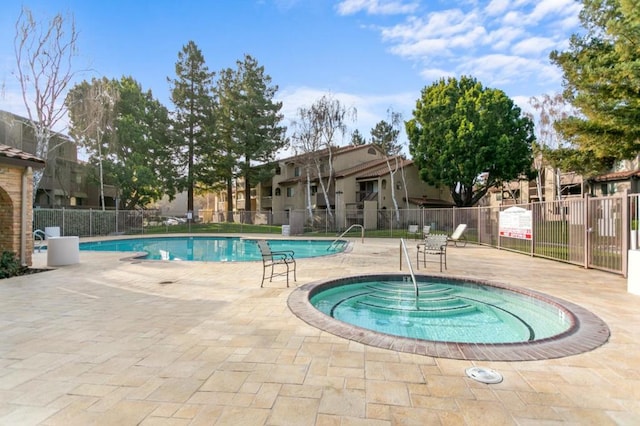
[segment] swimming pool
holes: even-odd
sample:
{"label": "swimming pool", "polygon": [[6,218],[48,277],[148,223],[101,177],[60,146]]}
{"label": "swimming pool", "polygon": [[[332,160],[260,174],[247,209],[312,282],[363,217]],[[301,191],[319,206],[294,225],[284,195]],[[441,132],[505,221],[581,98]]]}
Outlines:
{"label": "swimming pool", "polygon": [[[182,236],[184,237],[158,237],[122,239],[80,243],[80,251],[106,251],[146,253],[145,259],[156,260],[229,262],[257,261],[261,259],[261,255],[255,239],[232,237]],[[296,258],[305,258],[331,255],[344,251],[347,241],[332,244],[330,240],[293,240],[273,239],[268,241],[272,250],[294,250]]]}
{"label": "swimming pool", "polygon": [[343,278],[307,284],[294,291],[289,298],[289,308],[299,317],[310,324],[337,335],[369,345],[402,351],[449,358],[483,360],[525,360],[553,358],[581,353],[599,346],[608,340],[609,330],[604,322],[588,311],[569,302],[536,292],[488,282],[437,276],[418,275],[419,296],[416,300],[414,285],[405,274],[377,274]]}

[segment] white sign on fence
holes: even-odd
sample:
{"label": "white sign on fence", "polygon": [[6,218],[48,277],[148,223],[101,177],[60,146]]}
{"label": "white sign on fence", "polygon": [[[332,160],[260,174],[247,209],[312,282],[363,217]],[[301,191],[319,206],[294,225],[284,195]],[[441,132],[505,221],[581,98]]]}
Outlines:
{"label": "white sign on fence", "polygon": [[529,240],[532,240],[532,212],[533,211],[518,207],[511,207],[499,213],[499,236],[504,237]]}

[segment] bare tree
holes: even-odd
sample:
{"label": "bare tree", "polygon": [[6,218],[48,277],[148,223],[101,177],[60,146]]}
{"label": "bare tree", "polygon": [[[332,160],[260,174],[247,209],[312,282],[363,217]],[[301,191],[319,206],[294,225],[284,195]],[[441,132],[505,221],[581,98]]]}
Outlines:
{"label": "bare tree", "polygon": [[396,192],[395,176],[400,170],[400,176],[402,180],[405,197],[408,204],[408,192],[404,170],[404,160],[399,155],[402,149],[402,145],[397,140],[400,132],[399,128],[402,118],[401,114],[393,111],[392,109],[388,109],[389,123],[383,120],[377,123],[375,127],[371,130],[371,140],[374,145],[378,146],[384,154],[388,171],[390,176],[391,195],[397,222],[399,223],[400,219],[399,205],[397,201]]}
{"label": "bare tree", "polygon": [[[347,130],[346,120],[355,120],[357,113],[356,108],[347,108],[341,104],[339,100],[335,99],[331,96],[323,96],[313,104],[310,110],[313,125],[318,135],[320,145],[324,147],[327,151],[328,159],[328,169],[326,183],[323,181],[322,164],[319,157],[314,157],[317,174],[320,186],[322,190],[326,205],[330,206],[329,194],[332,181],[334,177],[333,162],[333,150],[337,147],[336,138],[339,135],[344,136]],[[330,208],[328,208],[329,216],[333,222],[333,214]]]}
{"label": "bare tree", "polygon": [[[23,7],[16,23],[16,35],[14,39],[14,47],[17,66],[16,75],[21,87],[22,95],[30,124],[33,128],[36,140],[36,156],[46,160],[50,149],[57,148],[49,146],[55,127],[61,125],[66,115],[63,95],[74,74],[71,65],[71,59],[76,55],[76,44],[78,35],[73,17],[66,18],[58,14],[45,24],[37,23],[28,7]],[[44,172],[43,168],[33,171],[34,201],[38,187]]]}
{"label": "bare tree", "polygon": [[[536,183],[539,201],[543,201],[542,182],[542,174],[544,170],[550,163],[548,156],[552,151],[561,149],[566,147],[567,143],[557,131],[555,127],[555,123],[568,117],[575,112],[568,106],[560,92],[552,95],[545,94],[540,97],[531,97],[529,102],[535,111],[535,115],[529,114],[535,125],[536,141],[534,145],[534,167],[537,172]],[[558,200],[562,199],[561,188],[560,169],[554,166],[554,186]]]}
{"label": "bare tree", "polygon": [[309,109],[305,108],[298,108],[298,118],[292,124],[294,131],[292,137],[292,147],[297,159],[296,164],[303,168],[305,174],[306,198],[306,209],[309,221],[313,221],[313,212],[311,196],[311,183],[312,177],[311,172],[315,165],[314,157],[319,155],[320,147],[320,142],[319,135],[314,127]]}
{"label": "bare tree", "polygon": [[70,132],[77,141],[97,154],[99,168],[100,196],[102,210],[105,210],[104,181],[103,161],[108,154],[109,148],[104,146],[104,135],[109,134],[112,140],[117,135],[114,128],[116,116],[115,110],[119,95],[116,83],[104,78],[102,79],[93,79],[91,83],[83,82],[75,86],[69,93],[66,99],[66,103],[71,121],[71,127]]}
{"label": "bare tree", "polygon": [[[333,153],[337,146],[335,138],[339,135],[345,136],[347,128],[346,119],[355,119],[356,113],[355,108],[347,108],[340,103],[340,101],[328,95],[324,95],[309,108],[299,108],[298,113],[298,120],[294,123],[295,131],[293,139],[294,149],[300,153],[301,166],[305,168],[307,179],[307,209],[311,215],[310,185],[312,174],[317,178],[324,197],[329,217],[333,220],[333,213],[329,206],[331,205],[329,195],[333,178]],[[328,171],[325,176],[323,159],[327,158]]]}

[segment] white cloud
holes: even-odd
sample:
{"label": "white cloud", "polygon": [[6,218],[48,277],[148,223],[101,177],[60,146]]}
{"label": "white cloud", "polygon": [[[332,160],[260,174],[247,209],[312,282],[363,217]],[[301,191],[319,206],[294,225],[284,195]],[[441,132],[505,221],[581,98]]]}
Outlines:
{"label": "white cloud", "polygon": [[448,48],[448,41],[444,39],[425,39],[412,43],[404,43],[396,45],[390,49],[391,52],[399,56],[407,58],[421,58],[425,56],[440,55],[450,55],[450,52]]}
{"label": "white cloud", "polygon": [[551,22],[558,21],[567,17],[577,17],[581,7],[580,3],[573,0],[541,0],[535,3],[535,7],[531,10],[525,9],[516,9],[512,10],[506,14],[503,19],[503,23],[510,25],[523,25],[528,26],[547,25]]}
{"label": "white cloud", "polygon": [[549,38],[545,37],[531,37],[526,39],[522,40],[514,45],[511,50],[513,54],[520,56],[531,54],[536,56],[557,46],[557,43],[553,40]]}
{"label": "white cloud", "polygon": [[[574,0],[469,0],[454,3],[430,2],[428,12],[422,15],[415,13],[406,13],[401,22],[391,25],[368,26],[377,29],[392,54],[414,62],[418,66],[421,77],[430,82],[441,77],[464,74],[473,75],[486,85],[520,88],[538,93],[561,81],[561,71],[547,60],[550,50],[565,50],[570,34],[579,28],[578,15],[581,5]],[[362,0],[346,0],[340,4],[363,7],[378,2]]]}
{"label": "white cloud", "polygon": [[483,44],[490,46],[493,50],[500,51],[506,50],[513,42],[524,34],[524,30],[517,27],[507,26],[498,28],[488,33],[484,40]]}
{"label": "white cloud", "polygon": [[510,4],[510,0],[491,0],[484,10],[489,16],[496,16],[501,14],[507,9]]}
{"label": "white cloud", "polygon": [[407,2],[392,0],[344,0],[335,7],[340,15],[351,15],[363,11],[370,15],[383,15],[406,14],[415,12],[420,5],[416,2]]}
{"label": "white cloud", "polygon": [[[556,83],[560,82],[561,74],[558,69],[550,64],[534,59],[518,56],[502,54],[492,54],[474,58],[470,58],[461,65],[458,70],[462,74],[473,75],[485,85],[491,87],[498,87],[517,83],[520,90],[525,90],[551,83]],[[534,91],[535,94],[540,91]],[[528,86],[521,86],[524,84]]]}

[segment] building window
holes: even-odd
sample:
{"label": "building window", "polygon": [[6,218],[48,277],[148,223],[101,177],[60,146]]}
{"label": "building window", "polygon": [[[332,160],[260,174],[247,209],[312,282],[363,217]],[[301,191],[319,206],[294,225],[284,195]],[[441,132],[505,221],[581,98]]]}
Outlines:
{"label": "building window", "polygon": [[315,195],[317,193],[318,187],[316,185],[312,185],[310,189],[311,189],[311,195]]}
{"label": "building window", "polygon": [[286,192],[286,196],[290,198],[294,196],[294,188],[292,187],[288,187]]}
{"label": "building window", "polygon": [[281,194],[281,190],[278,186],[275,190],[275,196],[280,196]]}
{"label": "building window", "polygon": [[294,177],[299,177],[301,173],[300,168],[301,167],[295,167],[294,170]]}
{"label": "building window", "polygon": [[281,170],[280,166],[276,166],[275,170],[275,174],[278,175],[280,175],[281,174]]}

